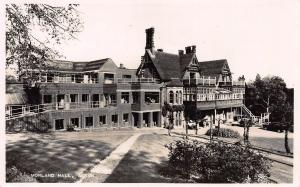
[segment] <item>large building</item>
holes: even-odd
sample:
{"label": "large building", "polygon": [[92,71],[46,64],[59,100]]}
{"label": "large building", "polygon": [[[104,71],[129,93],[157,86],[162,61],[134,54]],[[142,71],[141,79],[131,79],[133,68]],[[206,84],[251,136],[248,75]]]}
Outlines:
{"label": "large building", "polygon": [[[233,81],[228,62],[224,59],[211,61],[199,62],[196,55],[196,46],[189,46],[175,54],[166,53],[161,49],[155,49],[153,40],[154,28],[148,28],[146,32],[146,42],[145,53],[142,57],[140,66],[136,69],[127,69],[121,63],[119,67],[110,58],[88,62],[48,61],[46,71],[34,71],[30,72],[35,78],[25,90],[23,84],[7,84],[7,93],[6,118],[9,125],[19,122],[22,117],[33,116],[40,112],[47,117],[48,122],[54,130],[66,129],[69,124],[80,128],[133,127],[142,127],[163,126],[172,115],[174,126],[183,127],[187,118],[204,119],[209,123],[216,123],[217,120],[232,121],[235,116],[240,116],[243,111],[248,111],[243,104],[245,89],[244,77],[240,77],[238,81]],[[163,109],[167,104],[174,109],[165,115]]]}

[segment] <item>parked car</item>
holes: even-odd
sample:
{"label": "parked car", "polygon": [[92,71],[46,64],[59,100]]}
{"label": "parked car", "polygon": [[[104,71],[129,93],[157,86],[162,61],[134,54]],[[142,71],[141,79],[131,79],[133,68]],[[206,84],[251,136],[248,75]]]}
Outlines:
{"label": "parked car", "polygon": [[270,122],[272,123],[268,123],[270,124],[266,126],[266,129],[269,130],[279,132],[283,132],[285,128],[280,122]]}
{"label": "parked car", "polygon": [[[282,132],[286,129],[286,125],[281,123],[282,122],[269,122],[265,124],[263,124],[263,128],[269,130],[278,132]],[[294,131],[294,126],[292,125],[289,127],[289,131],[292,132]]]}
{"label": "parked car", "polygon": [[197,125],[195,121],[191,120],[189,120],[187,124],[187,128],[190,129],[196,129],[197,127]]}

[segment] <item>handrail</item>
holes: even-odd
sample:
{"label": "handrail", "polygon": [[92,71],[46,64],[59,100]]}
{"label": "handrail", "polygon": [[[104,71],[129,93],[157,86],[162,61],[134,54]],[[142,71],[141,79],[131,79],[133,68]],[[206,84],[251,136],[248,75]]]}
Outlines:
{"label": "handrail", "polygon": [[6,120],[13,119],[15,118],[29,116],[41,113],[54,111],[63,110],[73,110],[84,109],[101,108],[109,106],[115,106],[116,102],[113,101],[109,103],[105,103],[102,101],[93,101],[91,102],[61,102],[42,104],[37,105],[33,105],[7,106],[5,111],[6,115]]}

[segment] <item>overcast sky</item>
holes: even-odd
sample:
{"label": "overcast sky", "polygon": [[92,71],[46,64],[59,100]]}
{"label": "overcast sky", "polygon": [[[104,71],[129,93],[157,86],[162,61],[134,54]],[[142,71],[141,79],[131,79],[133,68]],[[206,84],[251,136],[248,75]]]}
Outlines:
{"label": "overcast sky", "polygon": [[267,75],[280,75],[290,87],[295,85],[297,79],[296,74],[297,70],[296,66],[300,59],[300,0],[256,0],[242,1],[238,0],[232,1],[215,0],[197,1],[188,0],[182,1],[139,1],[131,0],[126,2],[120,1],[101,1],[97,3],[86,4],[83,0],[80,7],[85,24],[83,32],[78,35],[78,40],[70,41],[61,47],[63,53],[67,60],[79,61],[84,60],[93,60],[110,57],[118,65],[122,63],[129,68],[137,68],[144,53],[145,41],[145,29],[154,26],[155,30],[154,39],[156,48],[163,48],[165,52],[175,53],[189,45],[197,45],[197,56],[200,61],[223,59],[227,59],[230,67],[235,76],[244,75],[247,80],[253,80],[256,74]]}

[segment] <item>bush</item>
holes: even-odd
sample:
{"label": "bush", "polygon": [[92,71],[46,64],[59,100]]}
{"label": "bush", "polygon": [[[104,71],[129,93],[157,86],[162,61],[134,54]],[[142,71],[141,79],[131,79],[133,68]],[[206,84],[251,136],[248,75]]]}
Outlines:
{"label": "bush", "polygon": [[22,172],[14,166],[11,166],[6,168],[6,182],[37,182],[37,180],[29,175],[23,172]]}
{"label": "bush", "polygon": [[[231,129],[225,128],[221,128],[220,127],[219,132],[218,134],[218,130],[219,129],[216,128],[212,129],[212,132],[213,136],[216,136],[228,138],[239,138],[241,137],[239,133],[236,131]],[[210,129],[204,134],[207,135],[209,136],[210,134]]]}
{"label": "bush", "polygon": [[178,140],[166,146],[169,150],[169,157],[168,166],[173,172],[175,176],[188,180],[192,180],[193,182],[212,183],[259,183],[266,182],[270,174],[269,171],[271,162],[260,153],[256,153],[247,147],[244,147],[238,144],[234,145],[226,144],[221,142],[205,144],[197,141]]}

